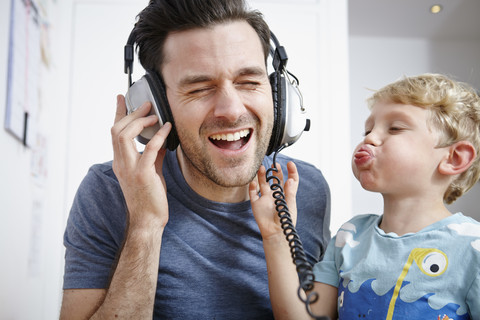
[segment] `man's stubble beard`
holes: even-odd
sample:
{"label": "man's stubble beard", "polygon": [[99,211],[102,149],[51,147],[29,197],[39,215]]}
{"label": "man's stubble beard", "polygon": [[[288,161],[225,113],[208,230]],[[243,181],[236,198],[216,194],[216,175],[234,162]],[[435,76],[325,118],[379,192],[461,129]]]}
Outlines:
{"label": "man's stubble beard", "polygon": [[263,133],[249,139],[257,138],[257,147],[251,161],[251,165],[246,168],[240,165],[246,162],[245,158],[237,159],[223,159],[227,164],[227,170],[219,170],[212,159],[209,156],[207,149],[205,145],[198,145],[191,143],[184,143],[191,140],[185,130],[178,131],[180,143],[185,160],[195,173],[199,179],[205,178],[222,187],[239,187],[244,186],[251,182],[255,177],[260,166],[264,158],[269,145],[273,125],[270,123]]}

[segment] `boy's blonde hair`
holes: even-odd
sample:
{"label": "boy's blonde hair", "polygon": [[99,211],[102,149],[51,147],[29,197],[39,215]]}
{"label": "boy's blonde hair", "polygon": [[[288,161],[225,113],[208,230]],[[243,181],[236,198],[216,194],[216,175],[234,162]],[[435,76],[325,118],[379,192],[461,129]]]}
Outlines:
{"label": "boy's blonde hair", "polygon": [[451,183],[444,195],[444,200],[448,205],[465,193],[480,179],[480,98],[473,88],[466,84],[452,80],[444,75],[436,74],[425,74],[411,77],[405,77],[377,91],[367,100],[369,108],[379,101],[390,101],[395,103],[412,105],[431,110],[431,123],[441,134],[438,147],[443,147],[451,145],[459,141],[468,141],[474,145],[477,155],[471,166]]}

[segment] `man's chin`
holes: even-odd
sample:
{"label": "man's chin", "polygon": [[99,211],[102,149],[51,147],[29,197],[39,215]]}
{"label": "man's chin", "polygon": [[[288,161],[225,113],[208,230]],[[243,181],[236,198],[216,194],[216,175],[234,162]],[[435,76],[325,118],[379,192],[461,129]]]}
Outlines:
{"label": "man's chin", "polygon": [[220,186],[228,188],[241,187],[248,185],[253,179],[256,175],[256,170],[253,170],[250,166],[249,168],[241,167],[235,167],[237,168],[232,168],[221,170],[216,170],[215,174],[210,175],[210,179]]}

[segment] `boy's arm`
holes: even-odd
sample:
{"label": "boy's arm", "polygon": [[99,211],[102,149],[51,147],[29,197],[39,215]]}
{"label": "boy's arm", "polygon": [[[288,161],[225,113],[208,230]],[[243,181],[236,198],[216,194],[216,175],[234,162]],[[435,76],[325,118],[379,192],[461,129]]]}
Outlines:
{"label": "boy's arm", "polygon": [[[266,180],[266,170],[262,165],[258,172],[258,181],[261,197],[257,192],[257,185],[254,181],[250,186],[250,198],[254,215],[262,236],[267,265],[269,284],[270,298],[275,319],[311,319],[306,310],[305,304],[298,298],[299,281],[295,265],[292,260],[290,248],[283,232],[275,206],[269,184]],[[324,284],[316,283],[314,289],[321,297],[312,307],[317,315],[327,315],[334,320],[336,316],[336,304],[337,288]],[[296,166],[290,161],[287,165],[288,171],[288,178],[284,186],[285,197],[293,223],[296,223],[296,194],[298,187],[299,178]],[[276,175],[283,185],[283,173],[278,165],[279,171]]]}

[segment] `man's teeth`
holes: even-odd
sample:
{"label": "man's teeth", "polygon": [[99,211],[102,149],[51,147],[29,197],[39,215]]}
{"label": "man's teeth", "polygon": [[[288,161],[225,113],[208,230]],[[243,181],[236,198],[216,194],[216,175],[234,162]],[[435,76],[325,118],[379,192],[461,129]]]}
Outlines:
{"label": "man's teeth", "polygon": [[247,129],[239,131],[238,131],[234,133],[222,134],[211,135],[211,139],[216,140],[235,141],[240,140],[240,139],[249,135],[249,130]]}

